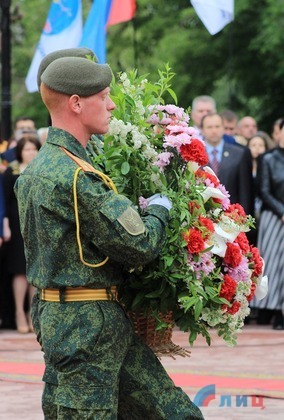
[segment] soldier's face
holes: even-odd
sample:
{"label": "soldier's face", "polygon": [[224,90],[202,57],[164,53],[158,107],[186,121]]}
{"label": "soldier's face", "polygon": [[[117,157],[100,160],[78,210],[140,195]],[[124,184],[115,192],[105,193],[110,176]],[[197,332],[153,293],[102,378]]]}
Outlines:
{"label": "soldier's face", "polygon": [[97,134],[105,134],[108,130],[108,128],[111,116],[111,111],[115,109],[115,105],[109,96],[110,92],[109,86],[107,88],[100,92],[94,95],[84,98],[83,99],[84,107],[83,116],[83,123],[88,130],[89,130],[90,134],[96,133]]}

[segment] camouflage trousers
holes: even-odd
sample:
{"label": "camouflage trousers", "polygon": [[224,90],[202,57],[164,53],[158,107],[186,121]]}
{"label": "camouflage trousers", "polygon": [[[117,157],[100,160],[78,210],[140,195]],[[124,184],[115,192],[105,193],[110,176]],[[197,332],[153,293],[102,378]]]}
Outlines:
{"label": "camouflage trousers", "polygon": [[140,339],[134,332],[131,322],[118,302],[104,301],[57,303],[40,301],[35,295],[32,310],[32,315],[35,332],[44,353],[46,367],[43,379],[45,383],[42,400],[43,411],[46,420],[82,420],[86,419],[99,420],[103,419],[140,420],[144,418],[148,420],[168,419],[172,420],[195,419],[203,419],[201,412],[181,389],[176,387],[155,355]]}

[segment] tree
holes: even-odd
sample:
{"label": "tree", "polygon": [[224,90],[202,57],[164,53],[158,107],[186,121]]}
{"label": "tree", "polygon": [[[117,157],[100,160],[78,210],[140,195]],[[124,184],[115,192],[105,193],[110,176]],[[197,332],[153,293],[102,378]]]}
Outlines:
{"label": "tree", "polygon": [[[241,116],[250,114],[256,118],[260,128],[269,131],[274,120],[284,115],[283,93],[284,89],[284,58],[282,52],[284,41],[284,33],[282,29],[284,22],[284,10],[280,2],[273,0],[239,0],[235,2],[235,20],[214,36],[210,35],[196,14],[188,0],[137,0],[137,12],[134,20],[108,28],[107,47],[107,56],[114,73],[137,66],[140,74],[148,73],[151,80],[158,78],[157,69],[162,67],[167,61],[176,75],[172,86],[177,93],[180,105],[186,108],[191,105],[192,100],[196,95],[205,94],[213,95],[217,100],[219,110],[230,107]],[[28,94],[25,88],[24,81],[45,21],[51,0],[12,0],[13,6],[18,5],[23,16],[20,24],[14,25],[13,30],[12,59],[12,77],[13,117],[28,113],[35,118],[38,127],[47,125],[47,114],[38,93]],[[92,0],[83,0],[84,17],[86,16]],[[33,12],[41,9],[41,14]]]}

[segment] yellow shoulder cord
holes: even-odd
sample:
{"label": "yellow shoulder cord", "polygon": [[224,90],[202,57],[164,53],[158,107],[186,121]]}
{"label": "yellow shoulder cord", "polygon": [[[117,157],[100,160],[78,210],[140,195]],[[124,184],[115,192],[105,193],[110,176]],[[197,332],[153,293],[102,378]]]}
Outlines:
{"label": "yellow shoulder cord", "polygon": [[102,262],[95,264],[88,263],[84,260],[82,246],[80,236],[80,227],[78,207],[77,190],[77,181],[78,175],[81,170],[86,171],[92,172],[99,176],[108,187],[112,189],[115,193],[119,193],[118,192],[114,183],[108,176],[101,172],[97,170],[91,165],[87,162],[75,156],[64,148],[62,146],[61,149],[79,166],[76,170],[74,176],[73,185],[74,203],[74,207],[76,226],[76,235],[79,252],[80,259],[83,264],[89,267],[96,268],[100,267],[107,263],[110,257],[106,257]]}

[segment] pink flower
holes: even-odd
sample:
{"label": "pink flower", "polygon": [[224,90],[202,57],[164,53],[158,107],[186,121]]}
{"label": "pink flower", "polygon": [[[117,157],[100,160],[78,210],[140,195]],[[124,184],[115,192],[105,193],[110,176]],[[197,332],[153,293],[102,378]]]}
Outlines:
{"label": "pink flower", "polygon": [[241,261],[239,265],[238,266],[234,268],[227,266],[224,267],[224,271],[230,275],[236,282],[241,282],[239,281],[245,282],[249,280],[250,278],[250,271],[248,267],[248,260],[247,258],[243,256]]}
{"label": "pink flower", "polygon": [[186,133],[178,133],[180,134],[172,135],[171,134],[164,137],[164,142],[163,146],[164,148],[168,147],[172,147],[177,149],[179,152],[181,145],[186,144],[190,144],[191,140],[191,137]]}
{"label": "pink flower", "polygon": [[163,152],[158,155],[156,162],[154,162],[154,165],[158,166],[161,169],[169,165],[171,157],[175,156],[170,152]]}
{"label": "pink flower", "polygon": [[[171,124],[167,126],[167,130],[172,134],[175,133],[179,133],[183,132],[189,135],[189,136],[193,136],[196,131],[193,127],[188,127],[185,122],[180,121],[178,125],[172,124]],[[201,141],[203,142],[202,139]]]}
{"label": "pink flower", "polygon": [[189,265],[193,267],[193,268],[197,278],[197,279],[201,280],[203,274],[203,277],[205,277],[211,273],[215,268],[215,264],[212,258],[212,254],[208,252],[201,254],[201,256],[200,261],[194,261],[193,257],[189,253],[188,258]]}
{"label": "pink flower", "polygon": [[138,200],[139,202],[139,207],[143,210],[145,210],[147,208],[148,204],[148,200],[141,196],[140,196]]}
{"label": "pink flower", "polygon": [[230,204],[230,196],[229,192],[228,192],[223,184],[219,184],[217,188],[226,196],[222,201],[222,207],[225,211],[226,210],[229,208]]}

